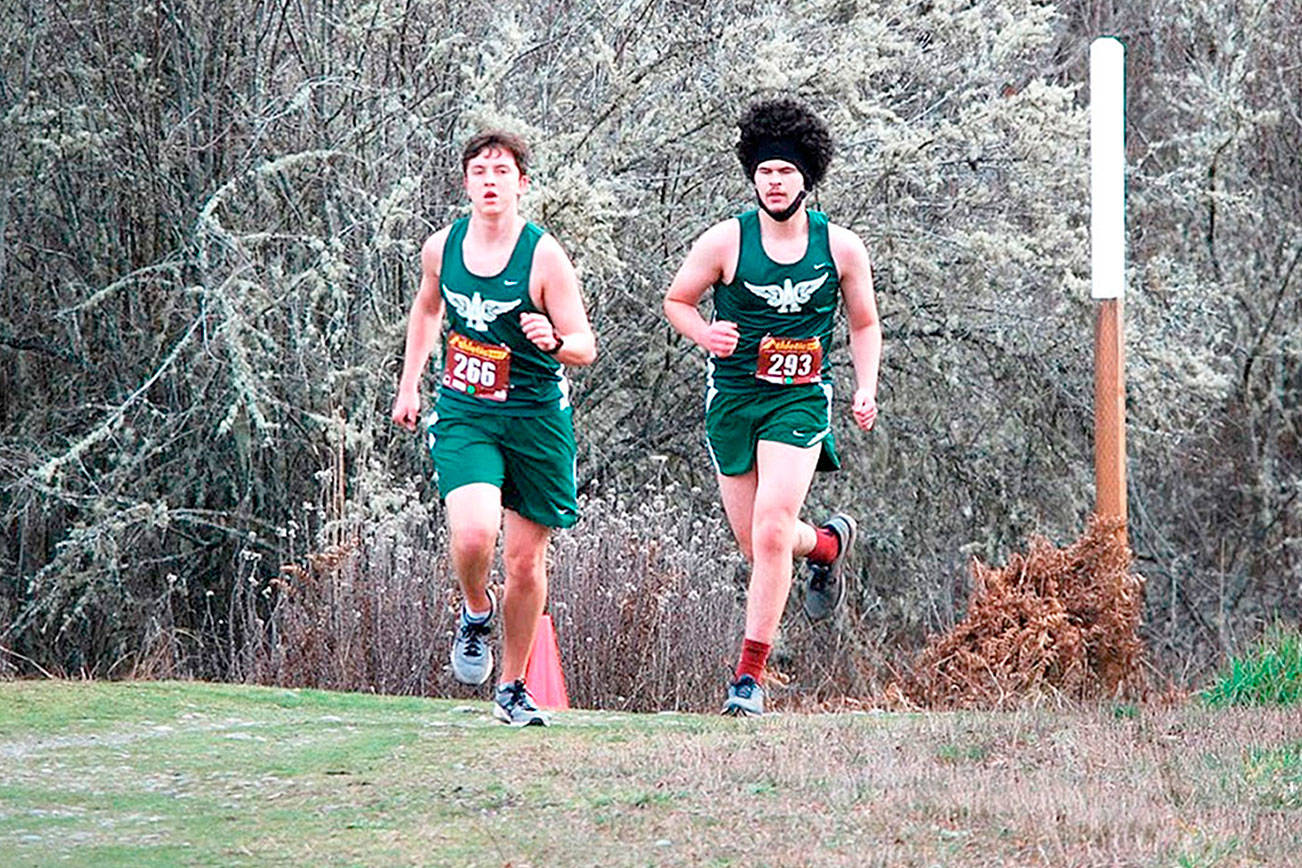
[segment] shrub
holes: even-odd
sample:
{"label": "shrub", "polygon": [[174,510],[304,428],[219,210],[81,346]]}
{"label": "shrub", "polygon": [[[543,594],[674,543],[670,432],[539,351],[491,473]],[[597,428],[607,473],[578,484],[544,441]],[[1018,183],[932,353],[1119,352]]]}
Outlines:
{"label": "shrub", "polygon": [[1014,553],[1005,567],[996,569],[974,560],[972,567],[976,589],[964,619],[950,633],[934,638],[898,684],[888,687],[887,700],[934,708],[977,707],[1009,707],[1048,691],[1074,699],[1119,695],[1137,685],[1143,646],[1138,636],[1144,579],[1131,571],[1132,557],[1115,520],[1093,517],[1082,537],[1066,548],[1056,549],[1043,537],[1032,537],[1027,554]]}

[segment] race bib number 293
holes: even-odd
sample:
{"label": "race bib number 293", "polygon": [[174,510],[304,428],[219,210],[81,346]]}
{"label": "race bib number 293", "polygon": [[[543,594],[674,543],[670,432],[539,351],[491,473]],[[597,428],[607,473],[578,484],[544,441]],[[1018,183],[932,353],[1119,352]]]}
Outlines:
{"label": "race bib number 293", "polygon": [[507,346],[479,342],[452,331],[448,336],[445,368],[442,379],[443,385],[478,399],[502,402],[506,400],[508,395],[511,351]]}
{"label": "race bib number 293", "polygon": [[821,382],[822,355],[821,340],[816,336],[808,338],[791,338],[766,335],[760,340],[756,377],[764,381],[780,385],[795,385]]}

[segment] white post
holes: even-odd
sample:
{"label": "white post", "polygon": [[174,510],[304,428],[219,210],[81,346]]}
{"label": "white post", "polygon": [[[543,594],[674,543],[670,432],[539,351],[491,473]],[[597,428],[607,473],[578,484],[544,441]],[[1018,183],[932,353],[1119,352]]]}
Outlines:
{"label": "white post", "polygon": [[1125,120],[1124,47],[1119,40],[1105,36],[1092,42],[1090,54],[1091,188],[1091,237],[1092,297],[1099,300],[1095,332],[1095,400],[1094,441],[1097,515],[1122,519],[1121,539],[1126,540],[1125,398],[1123,304],[1125,281]]}
{"label": "white post", "polygon": [[1113,37],[1101,37],[1092,42],[1090,52],[1091,229],[1092,298],[1111,299],[1124,297],[1125,239],[1125,54],[1123,43]]}

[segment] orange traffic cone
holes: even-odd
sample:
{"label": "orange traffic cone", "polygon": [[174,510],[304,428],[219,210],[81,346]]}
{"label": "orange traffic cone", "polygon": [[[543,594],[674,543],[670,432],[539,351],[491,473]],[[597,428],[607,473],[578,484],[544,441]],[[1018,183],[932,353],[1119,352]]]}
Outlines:
{"label": "orange traffic cone", "polygon": [[570,708],[560,661],[560,656],[554,629],[550,615],[543,613],[540,618],[526,667],[525,680],[530,692],[540,707],[556,710],[564,710]]}

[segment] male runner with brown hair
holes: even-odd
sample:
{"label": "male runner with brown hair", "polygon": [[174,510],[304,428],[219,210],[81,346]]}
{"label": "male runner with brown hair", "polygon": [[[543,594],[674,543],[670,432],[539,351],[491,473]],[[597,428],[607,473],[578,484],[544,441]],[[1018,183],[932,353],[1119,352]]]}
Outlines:
{"label": "male runner with brown hair", "polygon": [[552,529],[571,526],[577,519],[574,435],[564,365],[589,365],[595,357],[595,340],[584,309],[573,264],[554,237],[518,214],[519,198],[528,185],[529,150],[522,138],[492,129],[471,138],[463,151],[464,184],[472,213],[435,232],[422,246],[422,280],[410,312],[403,369],[392,413],[393,422],[415,431],[421,408],[419,386],[429,358],[438,347],[440,326],[446,310],[449,330],[442,359],[439,396],[427,426],[438,486],[446,504],[453,568],[464,596],[451,656],[453,675],[465,684],[483,684],[492,673],[493,655],[487,640],[499,606],[487,583],[500,527],[504,530],[505,593],[502,601],[503,653],[493,709],[496,718],[513,725],[544,725],[548,722],[525,688],[524,672],[547,591],[545,552]]}

